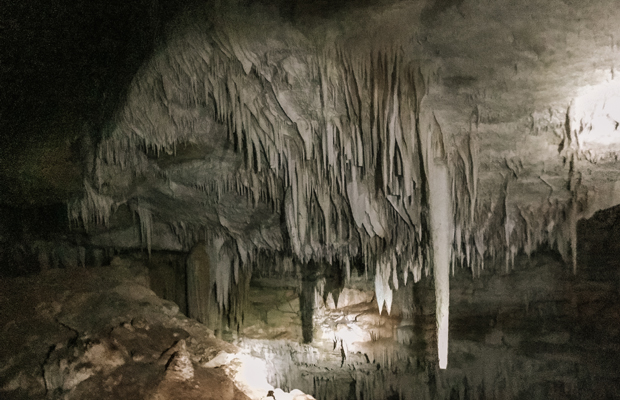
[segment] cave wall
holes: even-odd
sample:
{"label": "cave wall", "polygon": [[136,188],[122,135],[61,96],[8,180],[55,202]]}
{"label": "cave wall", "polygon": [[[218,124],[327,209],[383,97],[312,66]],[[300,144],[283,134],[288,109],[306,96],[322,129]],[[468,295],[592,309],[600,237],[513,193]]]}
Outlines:
{"label": "cave wall", "polygon": [[617,384],[617,347],[620,337],[618,291],[620,287],[620,274],[614,253],[607,246],[615,242],[614,224],[617,208],[598,213],[579,225],[580,254],[578,275],[573,275],[571,264],[565,262],[557,251],[542,250],[529,256],[523,252],[516,257],[514,269],[506,273],[502,260],[493,264],[489,259],[487,269],[479,276],[473,277],[464,270],[457,269],[452,277],[449,357],[451,361],[448,371],[441,371],[435,347],[436,340],[434,279],[424,278],[417,282],[410,281],[395,291],[392,313],[379,313],[373,284],[365,278],[363,268],[355,268],[349,282],[330,286],[329,268],[314,274],[312,290],[312,343],[304,343],[302,301],[304,294],[300,276],[283,273],[282,261],[274,262],[266,255],[255,269],[243,311],[243,323],[239,326],[222,326],[222,335],[253,355],[267,361],[270,384],[288,390],[296,388],[322,399],[443,398],[447,399],[510,398],[614,398],[620,390]]}
{"label": "cave wall", "polygon": [[[229,295],[243,276],[247,278],[259,252],[282,252],[307,269],[318,262],[342,266],[348,280],[352,259],[361,259],[375,286],[376,302],[390,314],[395,291],[411,277],[434,276],[441,369],[447,366],[450,270],[461,266],[480,276],[488,260],[504,259],[504,272],[513,269],[516,255],[545,246],[555,247],[576,273],[578,253],[577,221],[617,202],[614,130],[618,86],[614,79],[614,26],[604,22],[593,27],[589,22],[608,20],[612,4],[602,0],[588,5],[557,3],[558,10],[538,3],[539,14],[526,13],[527,4],[488,4],[472,1],[438,7],[416,2],[382,4],[381,14],[374,7],[356,7],[329,19],[313,16],[291,25],[286,17],[270,14],[272,5],[202,5],[179,17],[150,59],[136,73],[125,100],[95,150],[93,161],[84,181],[85,196],[68,202],[68,215],[77,228],[87,232],[101,224],[108,230],[90,233],[91,242],[101,246],[187,251],[202,239],[214,248],[211,281],[219,311],[236,320],[240,314],[229,307]],[[598,60],[591,74],[576,58],[567,37],[576,32],[580,58]],[[129,209],[139,230],[118,221],[118,209]],[[309,317],[303,317],[305,340],[310,342]],[[601,35],[611,35],[611,49],[600,45]],[[312,298],[311,290],[302,285],[303,298]],[[583,40],[596,45],[596,50],[583,47]],[[504,6],[519,17],[511,20]],[[566,23],[560,35],[555,24]],[[540,44],[551,37],[553,46]],[[575,17],[586,11],[583,21]]]}
{"label": "cave wall", "polygon": [[[268,362],[271,384],[284,388],[298,388],[320,399],[404,399],[615,398],[620,392],[617,382],[617,346],[620,339],[617,293],[620,284],[617,264],[610,268],[615,278],[600,279],[595,272],[600,266],[580,263],[578,277],[556,252],[540,251],[531,256],[519,255],[510,274],[501,272],[503,264],[495,265],[499,273],[486,272],[475,279],[462,272],[452,277],[449,357],[451,366],[445,371],[440,370],[436,351],[435,300],[433,280],[427,279],[400,288],[396,293],[392,314],[379,313],[373,289],[362,277],[355,276],[345,288],[338,291],[337,300],[330,292],[325,298],[317,292],[314,319],[314,341],[302,345],[299,287],[283,285],[276,280],[257,280],[251,288],[251,303],[246,309],[246,324],[236,337],[238,345]],[[591,243],[588,237],[581,237],[584,243]]]}
{"label": "cave wall", "polygon": [[[403,383],[386,386],[412,373],[429,387],[423,396],[498,397],[509,395],[580,396],[603,389],[589,382],[610,379],[583,359],[592,342],[579,331],[593,324],[605,340],[615,341],[613,322],[603,329],[596,315],[615,289],[617,273],[611,252],[617,246],[613,229],[604,233],[584,219],[607,219],[598,226],[613,226],[614,217],[596,213],[619,203],[617,142],[620,90],[616,77],[618,61],[618,11],[614,1],[438,1],[340,3],[324,7],[324,2],[206,2],[176,14],[165,30],[159,27],[166,9],[144,1],[133,11],[148,10],[149,24],[135,26],[142,48],[126,48],[122,80],[99,70],[93,94],[85,95],[89,77],[65,86],[58,110],[29,121],[3,105],[1,116],[18,115],[5,126],[28,133],[0,151],[3,216],[0,221],[0,258],[5,274],[24,274],[52,268],[76,269],[110,263],[116,254],[150,266],[152,287],[222,336],[273,330],[265,305],[248,306],[251,279],[279,277],[283,299],[300,302],[286,316],[270,311],[275,319],[291,323],[290,344],[257,344],[284,358],[297,351],[310,359],[284,361],[289,372],[273,376],[282,386],[315,363],[313,344],[322,348],[315,356],[342,372],[344,341],[329,343],[318,327],[332,323],[340,311],[330,308],[346,290],[362,290],[365,312],[388,338],[384,349],[360,351],[346,367],[358,368],[335,379],[327,377],[297,382],[321,397],[334,390],[342,398],[367,392],[378,398],[403,389]],[[553,358],[546,350],[552,344],[579,360],[559,366],[586,374],[548,383],[529,373],[510,380],[520,363],[536,371]],[[435,346],[440,357],[417,353],[406,361],[392,355],[412,336],[424,338],[419,347]],[[558,252],[575,279],[552,258],[536,269],[523,260],[542,248]],[[469,328],[476,348],[500,364],[462,359]],[[24,205],[64,201],[63,209],[40,209],[27,226],[14,214],[26,216]],[[70,222],[52,235],[40,234],[40,221],[53,221],[58,214]],[[467,312],[464,302],[477,309],[471,319],[495,326],[488,332],[460,320]],[[446,367],[446,351],[457,361],[453,375],[436,373]],[[6,91],[5,98],[17,98],[36,87],[36,81],[23,90]],[[553,319],[550,337],[527,324],[542,325]],[[382,364],[383,379],[368,378],[373,364]],[[200,243],[206,247],[198,262],[187,254]],[[543,360],[533,359],[527,351],[542,345]],[[604,318],[615,313],[613,302],[602,307]],[[30,141],[39,144],[22,154],[18,150]],[[465,374],[467,369],[488,371],[477,377]],[[1,78],[19,76],[11,66]],[[530,306],[540,311],[530,322]],[[477,290],[485,301],[471,300]],[[568,320],[583,328],[565,328]],[[597,232],[609,240],[592,240]],[[458,315],[449,319],[448,306]],[[431,315],[436,321],[416,320]]]}
{"label": "cave wall", "polygon": [[[270,384],[288,390],[297,388],[319,399],[455,398],[464,399],[493,398],[612,398],[618,395],[617,348],[620,338],[618,291],[620,287],[620,271],[615,260],[617,207],[597,213],[579,224],[579,262],[577,276],[556,250],[549,249],[516,256],[514,269],[505,272],[503,260],[487,260],[487,268],[478,276],[473,276],[465,269],[456,269],[452,276],[449,355],[450,369],[440,370],[436,351],[435,300],[434,280],[428,277],[401,283],[394,296],[391,313],[379,312],[374,284],[365,277],[366,272],[362,262],[353,264],[349,279],[345,280],[345,271],[328,265],[315,266],[312,276],[312,343],[304,343],[302,314],[303,271],[311,270],[290,258],[266,253],[259,255],[244,297],[229,300],[240,307],[240,323],[230,320],[216,308],[212,314],[221,319],[211,327],[220,336],[237,344],[243,351],[267,361]],[[139,252],[127,252],[111,257],[111,268],[128,267],[136,270],[147,266],[150,285],[159,296],[183,304],[189,291],[185,285],[189,253],[153,251],[150,256],[146,250]],[[82,266],[74,265],[74,273],[86,273]],[[217,304],[214,290],[211,304]]]}

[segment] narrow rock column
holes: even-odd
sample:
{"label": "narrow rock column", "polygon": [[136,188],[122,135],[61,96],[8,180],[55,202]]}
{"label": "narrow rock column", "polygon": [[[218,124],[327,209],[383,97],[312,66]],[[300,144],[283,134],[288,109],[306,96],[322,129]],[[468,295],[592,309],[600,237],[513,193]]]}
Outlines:
{"label": "narrow rock column", "polygon": [[314,327],[313,322],[314,314],[316,306],[315,301],[316,295],[315,295],[320,267],[316,262],[312,261],[302,267],[303,274],[301,282],[301,290],[300,301],[301,317],[303,341],[305,343],[311,343],[313,340]]}
{"label": "narrow rock column", "polygon": [[577,226],[579,218],[578,207],[578,194],[581,178],[580,173],[576,170],[575,159],[575,155],[573,154],[570,164],[569,179],[569,189],[572,195],[570,202],[568,221],[570,229],[571,260],[572,262],[573,274],[577,275],[578,238],[577,231]]}
{"label": "narrow rock column", "polygon": [[453,211],[450,176],[444,144],[443,134],[437,120],[433,114],[429,127],[427,135],[425,162],[428,180],[428,198],[430,226],[432,245],[432,255],[435,286],[439,365],[441,369],[447,368],[448,356],[449,306],[449,299],[450,295],[449,280],[452,246],[452,240],[454,236],[453,217]]}
{"label": "narrow rock column", "polygon": [[197,320],[202,323],[209,325],[209,303],[211,292],[211,282],[210,259],[204,242],[198,242],[191,251],[187,259],[186,269],[187,281],[187,305],[189,317]]}
{"label": "narrow rock column", "polygon": [[449,280],[451,254],[452,246],[451,242],[452,236],[452,209],[450,189],[450,180],[447,164],[435,161],[435,165],[431,169],[429,184],[430,223],[431,229],[434,266],[434,275],[436,299],[436,313],[438,336],[438,352],[440,368],[444,370],[447,366],[449,313],[449,297],[450,293]]}

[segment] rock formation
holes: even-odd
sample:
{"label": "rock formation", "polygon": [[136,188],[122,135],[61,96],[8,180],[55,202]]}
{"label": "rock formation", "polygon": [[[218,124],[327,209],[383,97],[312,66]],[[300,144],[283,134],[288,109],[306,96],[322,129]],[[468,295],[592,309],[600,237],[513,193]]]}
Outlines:
{"label": "rock formation", "polygon": [[209,324],[209,309],[211,293],[211,273],[209,256],[206,250],[206,244],[203,242],[199,242],[194,247],[190,253],[187,260],[187,287],[188,309],[188,316],[197,320],[205,324]]}
{"label": "rock formation", "polygon": [[[62,149],[47,168],[24,154],[20,169],[1,168],[3,182],[17,182],[24,191],[56,169],[66,171],[65,153],[76,147],[78,174],[64,173],[83,188],[52,191],[64,201],[69,227],[61,238],[32,240],[27,234],[37,228],[0,227],[7,232],[21,231],[22,241],[3,239],[3,259],[17,265],[16,274],[62,266],[75,269],[109,262],[115,254],[132,254],[151,266],[152,288],[228,340],[285,340],[256,351],[266,358],[278,353],[307,353],[299,359],[291,355],[289,381],[302,365],[320,360],[344,367],[368,358],[368,364],[384,356],[381,384],[362,377],[359,368],[334,382],[355,382],[350,389],[337,383],[339,398],[360,398],[363,384],[369,398],[387,398],[391,392],[404,396],[401,372],[390,375],[389,368],[428,368],[429,398],[452,395],[446,391],[458,374],[435,375],[435,367],[450,370],[452,320],[453,294],[480,278],[483,286],[532,264],[531,255],[557,251],[570,274],[578,278],[590,251],[579,243],[578,225],[620,202],[618,152],[620,148],[620,85],[617,78],[620,11],[613,0],[430,0],[341,2],[261,0],[216,0],[194,3],[170,15],[165,29],[155,28],[164,18],[155,1],[149,8],[152,52],[144,55],[113,106],[105,105],[76,138],[52,145]],[[355,289],[363,294],[366,323],[363,327],[324,317]],[[257,285],[284,292],[273,309],[250,297]],[[458,376],[460,391],[491,394],[484,385],[486,377]],[[436,348],[433,356],[395,356],[413,351],[410,336],[425,336],[424,346]],[[431,303],[434,332],[427,338],[428,321],[413,323]],[[324,333],[332,329],[332,354],[315,356],[313,345],[325,351]],[[355,352],[347,334],[378,344]],[[313,392],[317,397],[330,398],[316,370]],[[51,387],[72,367],[70,363],[54,372]],[[489,341],[500,345],[507,335],[490,332]],[[9,152],[4,150],[0,165],[9,165]],[[431,282],[432,300],[421,288]],[[285,300],[299,303],[285,311]]]}

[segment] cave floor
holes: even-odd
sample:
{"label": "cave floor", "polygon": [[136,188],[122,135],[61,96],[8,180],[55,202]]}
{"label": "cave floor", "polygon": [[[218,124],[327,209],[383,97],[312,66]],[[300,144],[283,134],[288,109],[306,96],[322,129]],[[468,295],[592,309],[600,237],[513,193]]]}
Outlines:
{"label": "cave floor", "polygon": [[[40,275],[0,280],[0,396],[4,399],[200,399],[249,399],[232,380],[226,370],[231,364],[208,369],[204,364],[219,354],[236,354],[234,346],[215,338],[210,330],[179,313],[176,304],[159,298],[148,288],[148,274],[143,270],[109,267],[77,270],[50,270]],[[169,368],[174,357],[170,350],[178,342],[186,344],[192,372],[189,376],[176,376]]]}

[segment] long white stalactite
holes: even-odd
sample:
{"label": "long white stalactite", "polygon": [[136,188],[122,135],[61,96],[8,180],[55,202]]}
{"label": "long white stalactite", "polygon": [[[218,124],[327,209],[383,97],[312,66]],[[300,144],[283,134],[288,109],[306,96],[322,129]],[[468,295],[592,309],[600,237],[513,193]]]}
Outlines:
{"label": "long white stalactite", "polygon": [[451,240],[453,236],[452,219],[452,209],[450,189],[450,179],[446,163],[442,161],[435,161],[435,165],[431,169],[429,185],[430,223],[431,227],[434,268],[434,275],[436,298],[436,310],[438,341],[438,352],[440,368],[444,369],[447,367],[448,343],[449,310],[450,290],[449,281],[452,245]]}
{"label": "long white stalactite", "polygon": [[435,287],[437,335],[439,365],[441,369],[446,369],[448,361],[449,319],[450,287],[449,283],[452,255],[452,240],[454,236],[452,195],[451,190],[451,180],[443,140],[441,129],[434,115],[428,129],[425,158],[428,175],[428,198],[430,218],[430,226],[432,245],[433,270]]}

